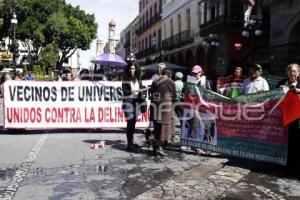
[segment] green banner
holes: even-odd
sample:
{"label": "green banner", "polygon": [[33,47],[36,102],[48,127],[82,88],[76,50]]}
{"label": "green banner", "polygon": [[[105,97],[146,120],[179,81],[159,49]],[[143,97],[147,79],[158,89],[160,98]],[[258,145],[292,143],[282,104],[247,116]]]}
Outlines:
{"label": "green banner", "polygon": [[188,85],[185,95],[185,105],[181,139],[182,145],[189,146],[245,158],[285,165],[287,158],[287,129],[282,126],[282,113],[277,104],[283,96],[282,90],[276,90],[254,94],[246,95],[242,95],[232,99],[228,98],[216,93],[194,85]]}

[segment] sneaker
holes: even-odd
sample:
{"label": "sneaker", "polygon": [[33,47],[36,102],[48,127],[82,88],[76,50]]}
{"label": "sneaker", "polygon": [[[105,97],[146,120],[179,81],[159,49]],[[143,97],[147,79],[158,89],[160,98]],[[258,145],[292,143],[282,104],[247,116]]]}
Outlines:
{"label": "sneaker", "polygon": [[158,151],[157,152],[159,155],[164,156],[168,156],[161,147],[160,147]]}
{"label": "sneaker", "polygon": [[200,149],[196,149],[197,152],[201,154],[206,154],[206,152],[204,150]]}
{"label": "sneaker", "polygon": [[192,150],[191,149],[191,148],[186,146],[181,146],[180,149],[184,151]]}

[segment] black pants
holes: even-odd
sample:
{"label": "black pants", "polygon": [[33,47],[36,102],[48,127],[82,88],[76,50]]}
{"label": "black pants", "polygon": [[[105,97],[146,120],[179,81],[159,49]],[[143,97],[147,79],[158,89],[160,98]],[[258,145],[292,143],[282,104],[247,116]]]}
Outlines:
{"label": "black pants", "polygon": [[138,115],[138,107],[139,105],[138,100],[133,100],[133,102],[127,102],[128,104],[128,108],[130,108],[125,115],[127,119],[127,128],[126,132],[127,138],[127,145],[129,146],[133,145],[133,137],[135,129],[136,122]]}
{"label": "black pants", "polygon": [[[300,163],[300,158],[299,154],[300,150],[300,132],[298,124],[298,120],[296,120],[289,125],[288,142],[288,153],[287,166],[290,168],[299,167]],[[300,173],[300,168],[299,171]]]}
{"label": "black pants", "polygon": [[153,146],[153,147],[155,150],[158,149],[161,145],[161,128],[162,124],[161,123],[157,123],[157,121],[154,121],[154,131],[153,131],[155,143]]}
{"label": "black pants", "polygon": [[175,110],[175,113],[180,120],[180,124],[182,128],[182,124],[183,110],[183,105],[180,104],[183,102],[176,101],[174,105],[176,105],[172,108]]}

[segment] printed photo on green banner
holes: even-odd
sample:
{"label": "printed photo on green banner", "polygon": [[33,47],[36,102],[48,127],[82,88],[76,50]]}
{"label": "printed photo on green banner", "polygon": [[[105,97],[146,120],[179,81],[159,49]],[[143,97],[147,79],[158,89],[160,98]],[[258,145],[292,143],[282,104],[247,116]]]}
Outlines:
{"label": "printed photo on green banner", "polygon": [[209,144],[216,145],[217,143],[217,135],[216,118],[214,115],[210,114],[202,113],[188,109],[184,109],[184,121],[182,129],[182,138],[190,139],[192,140],[209,143]]}
{"label": "printed photo on green banner", "polygon": [[188,146],[244,158],[285,165],[287,160],[288,140],[287,128],[282,125],[282,112],[279,107],[278,104],[284,96],[283,90],[276,90],[248,95],[241,95],[231,99],[198,86],[190,84],[186,90],[185,97],[185,104],[190,106],[185,107],[182,130],[181,142],[183,146]]}

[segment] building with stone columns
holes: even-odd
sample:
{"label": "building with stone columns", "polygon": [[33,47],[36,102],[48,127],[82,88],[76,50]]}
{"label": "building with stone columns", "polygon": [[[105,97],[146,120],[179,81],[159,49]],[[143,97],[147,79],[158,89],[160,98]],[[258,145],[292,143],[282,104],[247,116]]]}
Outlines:
{"label": "building with stone columns", "polygon": [[300,64],[300,0],[288,0],[284,1],[280,0],[265,0],[265,6],[269,7],[270,11],[270,48],[269,46],[270,57],[271,73],[280,74],[285,73],[286,67],[289,63],[295,62]]}

